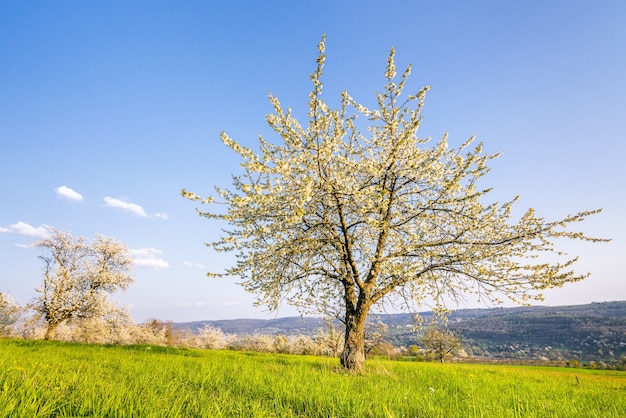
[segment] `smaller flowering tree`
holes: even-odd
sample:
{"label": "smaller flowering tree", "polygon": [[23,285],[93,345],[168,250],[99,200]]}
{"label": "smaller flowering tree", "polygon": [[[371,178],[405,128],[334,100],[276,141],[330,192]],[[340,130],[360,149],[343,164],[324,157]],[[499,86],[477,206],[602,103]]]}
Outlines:
{"label": "smaller flowering tree", "polygon": [[17,322],[19,320],[22,309],[15,301],[10,294],[0,293],[0,336],[10,335],[13,331],[13,327]]}
{"label": "smaller flowering tree", "polygon": [[384,341],[388,331],[388,326],[381,321],[380,318],[376,318],[376,321],[368,321],[365,327],[364,346],[364,350],[366,355],[377,346]]}
{"label": "smaller flowering tree", "polygon": [[196,338],[198,348],[211,349],[215,350],[220,349],[224,349],[228,344],[229,335],[228,337],[221,329],[213,327],[207,324],[200,329]]}
{"label": "smaller flowering tree", "polygon": [[318,332],[315,336],[315,340],[320,346],[322,348],[322,352],[333,357],[337,357],[340,353],[343,346],[344,339],[345,337],[343,332],[335,326],[334,321],[330,318],[326,318],[326,329],[319,329]]}
{"label": "smaller flowering tree", "polygon": [[451,330],[446,327],[440,327],[436,325],[431,325],[421,337],[419,341],[424,350],[436,356],[437,359],[442,363],[444,363],[445,358],[455,350],[463,348],[462,342],[459,336]]}
{"label": "smaller flowering tree", "polygon": [[100,235],[92,242],[88,242],[82,237],[75,237],[67,232],[53,230],[52,235],[36,243],[36,247],[46,250],[47,254],[40,257],[44,264],[44,272],[43,283],[36,290],[40,294],[29,306],[43,317],[47,324],[45,339],[52,339],[57,328],[63,323],[69,320],[101,317],[113,309],[107,295],[120,289],[125,290],[134,280],[130,273],[133,260],[129,257],[127,248],[119,242]]}

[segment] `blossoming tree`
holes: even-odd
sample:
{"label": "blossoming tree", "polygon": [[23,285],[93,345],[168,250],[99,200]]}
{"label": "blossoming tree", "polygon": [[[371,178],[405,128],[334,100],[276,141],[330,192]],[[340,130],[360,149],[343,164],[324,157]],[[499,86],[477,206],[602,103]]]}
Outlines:
{"label": "blossoming tree", "polygon": [[437,326],[436,324],[431,324],[423,335],[419,339],[420,344],[423,349],[432,354],[438,359],[440,363],[444,363],[445,357],[455,350],[463,348],[463,344],[459,336],[453,331],[446,327]]}
{"label": "blossoming tree", "polygon": [[92,242],[86,242],[83,237],[74,237],[70,233],[55,230],[52,235],[36,243],[35,246],[45,250],[49,253],[40,257],[44,263],[44,272],[43,283],[37,289],[39,295],[30,306],[43,317],[47,323],[45,339],[53,338],[56,330],[63,322],[74,319],[96,318],[105,314],[109,315],[114,308],[108,300],[108,295],[120,289],[126,289],[134,280],[130,273],[133,260],[129,257],[127,248],[119,242],[100,235]]}
{"label": "blossoming tree", "polygon": [[19,320],[22,309],[15,301],[11,295],[0,292],[0,337],[11,335],[13,331],[12,327]]}
{"label": "blossoming tree", "polygon": [[427,302],[442,312],[446,303],[475,292],[483,300],[498,302],[502,296],[520,303],[542,298],[541,291],[585,278],[571,270],[575,257],[551,263],[537,257],[544,252],[555,253],[554,240],[561,237],[602,242],[565,228],[600,210],[582,212],[552,221],[536,216],[531,208],[519,219],[513,219],[512,208],[517,198],[505,203],[485,203],[489,189],[480,189],[477,183],[488,171],[487,162],[498,155],[486,155],[472,137],[457,149],[449,149],[446,136],[432,145],[429,138],[419,138],[420,114],[428,87],[408,96],[402,96],[410,67],[397,79],[393,48],[387,60],[385,90],[377,95],[377,108],[368,108],[343,91],[339,108],[333,111],[322,97],[322,71],[325,62],[324,37],[320,43],[316,70],[311,76],[313,87],[308,103],[308,124],[302,124],[270,94],[269,99],[275,111],[266,120],[283,141],[278,145],[261,138],[258,153],[221,133],[222,142],[241,156],[244,174],[233,177],[233,189],[216,188],[216,196],[202,197],[183,189],[182,196],[206,204],[225,203],[227,210],[198,210],[201,216],[226,222],[229,226],[212,246],[215,250],[237,253],[233,266],[211,276],[239,276],[245,289],[257,295],[257,303],[276,309],[283,300],[298,307],[304,313],[337,314],[345,325],[345,338],[341,361],[346,369],[359,370],[364,366],[364,328],[370,308],[388,303],[401,304],[409,309]]}

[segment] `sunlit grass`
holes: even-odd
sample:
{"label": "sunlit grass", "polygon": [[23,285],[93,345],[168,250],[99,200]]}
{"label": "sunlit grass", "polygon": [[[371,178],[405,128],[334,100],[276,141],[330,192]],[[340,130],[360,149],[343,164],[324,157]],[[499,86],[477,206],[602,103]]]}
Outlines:
{"label": "sunlit grass", "polygon": [[335,359],[315,357],[224,351],[207,351],[144,346],[110,347],[35,341],[0,340],[0,416],[15,417],[47,416],[184,417],[291,417],[622,417],[626,416],[626,372],[615,372],[511,366],[393,362],[384,360],[368,361],[365,372],[357,375],[346,373]]}

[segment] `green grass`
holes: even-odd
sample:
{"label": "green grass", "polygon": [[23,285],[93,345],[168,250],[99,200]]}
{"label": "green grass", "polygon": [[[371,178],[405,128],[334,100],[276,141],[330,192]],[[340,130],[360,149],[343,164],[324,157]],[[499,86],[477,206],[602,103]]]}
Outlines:
{"label": "green grass", "polygon": [[368,360],[365,372],[357,375],[345,373],[336,359],[302,356],[178,349],[148,346],[99,346],[37,341],[0,340],[0,417],[17,417],[316,417],[626,417],[626,373],[584,370],[512,366],[394,362],[382,360]]}

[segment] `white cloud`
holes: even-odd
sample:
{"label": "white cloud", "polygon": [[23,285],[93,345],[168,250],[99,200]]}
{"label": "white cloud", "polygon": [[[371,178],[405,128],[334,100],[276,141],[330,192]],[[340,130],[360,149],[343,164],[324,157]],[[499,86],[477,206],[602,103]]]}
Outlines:
{"label": "white cloud", "polygon": [[167,214],[163,213],[156,213],[154,216],[154,217],[165,220],[169,220],[169,216]]}
{"label": "white cloud", "polygon": [[199,263],[195,263],[187,261],[184,261],[184,265],[188,267],[197,268],[201,269],[205,267],[203,265]]}
{"label": "white cloud", "polygon": [[138,249],[130,249],[130,255],[134,260],[134,264],[138,267],[146,267],[155,269],[164,268],[169,268],[169,263],[161,258],[162,251],[152,248],[142,248]]}
{"label": "white cloud", "polygon": [[55,189],[55,191],[59,197],[61,197],[69,200],[72,201],[82,202],[84,200],[82,195],[78,193],[72,189],[64,185]]}
{"label": "white cloud", "polygon": [[144,217],[148,216],[144,209],[140,205],[133,203],[127,202],[123,200],[109,197],[108,196],[104,198],[105,205],[109,207],[118,208],[129,211],[139,216]]}
{"label": "white cloud", "polygon": [[49,235],[49,230],[47,225],[42,225],[36,228],[26,223],[20,221],[15,224],[13,224],[6,228],[0,227],[0,232],[8,233],[12,233],[25,236],[42,239]]}

